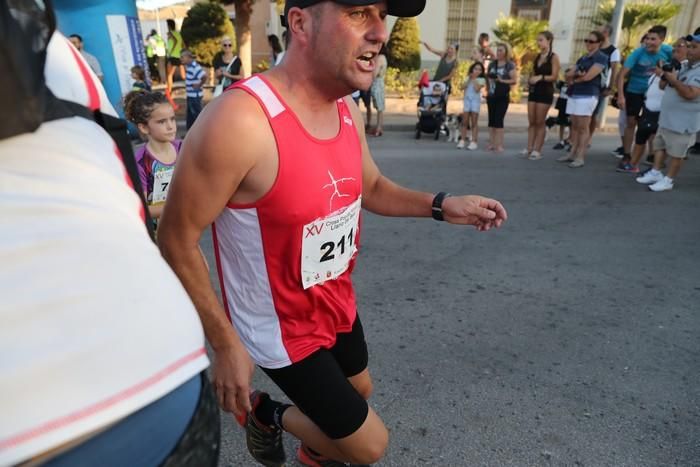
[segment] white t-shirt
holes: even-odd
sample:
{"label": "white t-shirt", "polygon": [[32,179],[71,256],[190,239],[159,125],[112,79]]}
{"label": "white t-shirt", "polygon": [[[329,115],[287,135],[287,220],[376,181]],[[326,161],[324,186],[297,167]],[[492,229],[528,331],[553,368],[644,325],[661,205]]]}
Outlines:
{"label": "white t-shirt", "polygon": [[653,74],[649,79],[649,86],[646,92],[646,96],[645,100],[644,105],[649,111],[656,112],[660,112],[661,108],[661,103],[665,90],[662,90],[659,86],[660,82],[660,78]]}
{"label": "white t-shirt", "polygon": [[[187,294],[146,233],[140,202],[127,182],[126,173],[110,136],[92,121],[75,117],[45,123],[36,131],[0,141],[0,298],[0,395],[0,465],[12,465],[112,424],[157,400],[205,369],[208,365],[201,323]],[[87,105],[91,100],[76,58],[83,60],[58,32],[51,40],[45,72],[51,90],[59,96]],[[89,70],[87,76],[97,87],[96,95],[104,111],[114,113],[98,80]]]}

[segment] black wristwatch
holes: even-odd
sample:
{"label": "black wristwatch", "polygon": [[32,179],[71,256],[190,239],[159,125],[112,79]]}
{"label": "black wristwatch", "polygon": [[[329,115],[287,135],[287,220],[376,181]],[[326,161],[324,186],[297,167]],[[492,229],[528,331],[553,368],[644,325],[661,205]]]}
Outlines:
{"label": "black wristwatch", "polygon": [[450,196],[450,194],[445,192],[440,192],[435,195],[432,204],[432,216],[434,220],[440,221],[444,221],[442,206],[444,199]]}

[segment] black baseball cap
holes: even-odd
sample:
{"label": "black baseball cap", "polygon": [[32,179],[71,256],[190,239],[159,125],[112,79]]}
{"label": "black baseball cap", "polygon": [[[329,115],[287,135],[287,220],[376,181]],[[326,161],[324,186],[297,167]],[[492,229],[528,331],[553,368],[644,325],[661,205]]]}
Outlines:
{"label": "black baseball cap", "polygon": [[[418,16],[423,10],[425,6],[426,0],[387,0],[388,12],[389,15],[400,17],[411,17]],[[286,19],[288,11],[293,7],[306,8],[326,0],[286,0],[285,5],[283,23],[286,27]],[[364,6],[379,3],[379,0],[332,0],[337,3],[350,6]]]}

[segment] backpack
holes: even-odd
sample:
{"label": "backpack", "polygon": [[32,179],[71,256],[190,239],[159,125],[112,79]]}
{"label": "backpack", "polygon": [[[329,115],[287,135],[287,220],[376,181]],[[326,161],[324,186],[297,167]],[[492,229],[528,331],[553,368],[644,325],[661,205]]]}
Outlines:
{"label": "backpack", "polygon": [[[141,201],[144,210],[146,227],[152,240],[155,240],[153,225],[143,193],[125,120],[104,114],[98,108],[94,110],[73,102],[57,98],[46,85],[44,73],[48,44],[56,28],[56,21],[50,0],[12,2],[0,1],[0,58],[5,70],[0,75],[0,96],[5,110],[0,111],[0,140],[35,131],[45,122],[76,116],[92,120],[102,127],[112,138],[119,151],[132,186]],[[92,92],[97,93],[94,83],[86,81]],[[84,67],[83,63],[78,61],[79,66]]]}

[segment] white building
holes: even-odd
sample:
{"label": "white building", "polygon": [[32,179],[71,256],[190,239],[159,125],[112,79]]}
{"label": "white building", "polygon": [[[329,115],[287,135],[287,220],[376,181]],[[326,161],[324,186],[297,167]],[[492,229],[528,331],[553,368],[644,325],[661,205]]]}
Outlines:
{"label": "white building", "polygon": [[[554,50],[561,58],[564,63],[574,62],[584,51],[583,40],[590,31],[595,28],[592,19],[601,1],[597,0],[428,0],[425,11],[418,18],[421,31],[421,39],[436,48],[443,49],[449,43],[460,43],[460,57],[467,58],[480,32],[488,32],[493,41],[497,40],[491,31],[499,17],[512,15],[529,18],[549,20],[550,29],[555,36]],[[669,26],[669,34],[673,37],[679,37],[691,32],[700,25],[700,0],[672,0],[683,8]],[[437,62],[437,57],[423,48],[422,55],[424,63]],[[389,28],[393,27],[394,19],[389,20]],[[656,0],[644,0],[652,3]]]}

